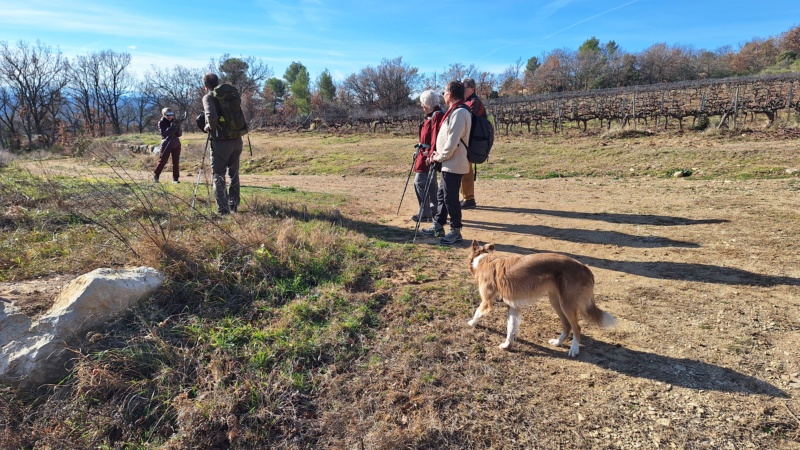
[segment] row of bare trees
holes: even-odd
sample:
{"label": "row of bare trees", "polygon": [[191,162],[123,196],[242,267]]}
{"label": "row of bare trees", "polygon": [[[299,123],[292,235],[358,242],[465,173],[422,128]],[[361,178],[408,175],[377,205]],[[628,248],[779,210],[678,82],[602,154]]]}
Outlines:
{"label": "row of bare trees", "polygon": [[78,56],[70,60],[51,47],[40,42],[33,44],[19,42],[14,45],[0,41],[0,147],[14,149],[52,146],[58,144],[67,144],[77,136],[95,137],[132,132],[142,132],[153,127],[163,107],[168,106],[176,110],[180,118],[202,111],[202,76],[207,70],[217,71],[223,80],[237,85],[242,93],[249,116],[255,116],[263,105],[263,84],[272,72],[267,65],[254,58],[232,58],[227,54],[216,60],[212,59],[207,68],[189,68],[178,66],[171,68],[154,67],[140,79],[136,78],[130,69],[131,55],[109,50]]}
{"label": "row of bare trees", "polygon": [[292,62],[281,79],[274,77],[271,68],[254,57],[235,58],[225,54],[202,68],[173,67],[165,68],[153,67],[139,79],[130,71],[131,55],[108,50],[68,59],[58,51],[38,41],[34,44],[0,42],[0,147],[16,149],[67,144],[78,135],[91,137],[151,130],[163,106],[171,106],[181,118],[201,112],[202,82],[203,72],[214,71],[241,90],[246,115],[253,127],[285,126],[292,127],[306,126],[315,121],[339,126],[357,123],[376,129],[376,124],[392,122],[392,116],[402,123],[416,112],[413,97],[426,88],[441,89],[449,80],[470,77],[476,80],[478,94],[485,99],[504,98],[707,79],[762,73],[800,72],[800,29],[799,25],[774,38],[750,40],[735,51],[729,47],[708,51],[658,43],[637,54],[624,52],[614,41],[603,43],[594,38],[587,39],[577,50],[557,49],[523,63],[521,58],[499,75],[483,71],[473,65],[452,64],[439,73],[425,75],[400,57],[382,60],[376,67],[368,66],[335,84],[327,69],[312,84],[311,75],[301,62]]}
{"label": "row of bare trees", "polygon": [[774,73],[795,72],[800,71],[800,26],[796,26],[777,36],[764,39],[756,38],[745,43],[737,50],[728,45],[712,51],[703,49],[697,50],[688,46],[657,43],[636,54],[623,51],[613,40],[603,43],[593,37],[587,40],[575,51],[568,49],[556,49],[544,54],[541,58],[531,57],[523,67],[521,59],[507,69],[499,78],[499,96],[533,95],[556,92],[564,92],[696,80]]}

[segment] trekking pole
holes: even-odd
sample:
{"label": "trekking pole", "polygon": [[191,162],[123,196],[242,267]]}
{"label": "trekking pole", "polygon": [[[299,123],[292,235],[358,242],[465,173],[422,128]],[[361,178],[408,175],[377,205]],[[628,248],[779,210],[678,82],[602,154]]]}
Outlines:
{"label": "trekking pole", "polygon": [[203,157],[202,158],[200,167],[198,171],[198,176],[196,185],[194,191],[191,206],[193,208],[195,207],[195,203],[199,186],[203,170],[205,158],[210,140],[210,134],[209,132],[203,153]]}
{"label": "trekking pole", "polygon": [[[433,179],[436,177],[436,170],[432,164],[429,168],[429,172],[425,188],[423,199],[424,202],[428,202],[429,189]],[[415,242],[421,222],[422,218],[422,214],[424,209],[424,203],[420,205],[420,207],[417,218],[417,221],[413,238],[411,243],[415,243]]]}
{"label": "trekking pole", "polygon": [[250,152],[251,160],[253,156],[252,148],[249,137],[249,134],[247,134],[248,145]]}
{"label": "trekking pole", "polygon": [[412,171],[413,171],[414,164],[416,159],[416,153],[417,155],[416,151],[412,157],[412,161],[411,165],[402,195],[399,203],[397,213],[395,214],[399,214],[403,199],[407,189]]}

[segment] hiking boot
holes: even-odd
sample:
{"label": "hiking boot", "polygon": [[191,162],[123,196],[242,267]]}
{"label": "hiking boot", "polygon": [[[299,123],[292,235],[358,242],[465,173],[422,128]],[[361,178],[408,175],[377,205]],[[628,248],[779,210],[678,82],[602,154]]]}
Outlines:
{"label": "hiking boot", "polygon": [[475,209],[477,205],[474,199],[469,199],[471,200],[464,200],[460,203],[461,209]]}
{"label": "hiking boot", "polygon": [[178,180],[173,180],[172,183],[174,184],[178,184],[181,182]]}
{"label": "hiking boot", "polygon": [[461,230],[460,228],[451,228],[450,232],[440,239],[440,243],[444,245],[451,245],[462,241]]}
{"label": "hiking boot", "polygon": [[444,227],[440,224],[438,222],[434,222],[432,226],[428,228],[423,228],[422,232],[425,236],[434,237],[440,237],[444,236]]}
{"label": "hiking boot", "polygon": [[421,220],[418,215],[413,215],[410,220],[414,222],[431,222],[433,221],[433,217],[429,216],[422,216]]}
{"label": "hiking boot", "polygon": [[159,177],[158,175],[154,175],[153,178],[153,182],[155,183],[159,183]]}

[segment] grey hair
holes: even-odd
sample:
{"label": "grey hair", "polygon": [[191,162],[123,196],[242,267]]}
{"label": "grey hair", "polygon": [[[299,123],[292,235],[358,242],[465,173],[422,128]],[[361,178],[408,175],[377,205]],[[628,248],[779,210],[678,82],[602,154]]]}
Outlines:
{"label": "grey hair", "polygon": [[439,93],[433,90],[429,89],[423,92],[420,96],[420,103],[429,109],[431,109],[442,104],[443,98]]}
{"label": "grey hair", "polygon": [[475,89],[476,85],[475,80],[472,78],[464,78],[462,81],[463,86],[464,84],[465,89],[467,88],[471,88]]}

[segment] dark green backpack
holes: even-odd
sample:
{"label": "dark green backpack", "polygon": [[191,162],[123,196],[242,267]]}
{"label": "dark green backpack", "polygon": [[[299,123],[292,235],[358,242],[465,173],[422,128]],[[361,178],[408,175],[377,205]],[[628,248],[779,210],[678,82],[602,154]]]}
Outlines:
{"label": "dark green backpack", "polygon": [[249,132],[241,106],[241,98],[239,92],[234,86],[227,84],[220,84],[212,90],[212,97],[216,99],[218,104],[219,124],[221,132],[219,138],[229,139],[238,138]]}

